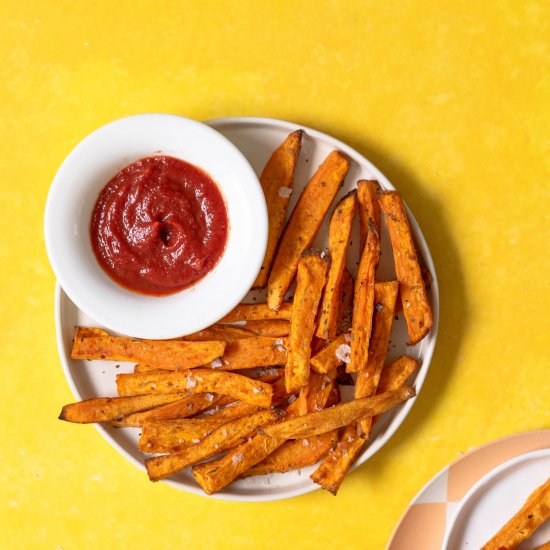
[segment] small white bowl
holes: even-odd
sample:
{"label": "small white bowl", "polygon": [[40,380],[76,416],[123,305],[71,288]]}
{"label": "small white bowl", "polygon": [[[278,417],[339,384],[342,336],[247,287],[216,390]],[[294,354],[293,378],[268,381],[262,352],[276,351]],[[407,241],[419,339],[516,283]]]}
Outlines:
{"label": "small white bowl", "polygon": [[[252,168],[240,151],[224,136],[204,124],[179,116],[163,114],[143,114],[116,120],[96,130],[76,146],[65,159],[55,176],[48,195],[45,212],[45,240],[50,263],[61,286],[75,304],[98,323],[118,333],[141,338],[172,338],[200,330],[214,323],[231,310],[248,292],[261,266],[266,248],[268,227],[266,203],[259,181]],[[144,295],[127,290],[112,280],[97,263],[90,241],[90,220],[99,192],[120,169],[141,158],[165,153],[202,168],[217,184],[225,200],[228,213],[229,227],[226,249],[215,268],[195,285],[178,293],[161,297]]]}

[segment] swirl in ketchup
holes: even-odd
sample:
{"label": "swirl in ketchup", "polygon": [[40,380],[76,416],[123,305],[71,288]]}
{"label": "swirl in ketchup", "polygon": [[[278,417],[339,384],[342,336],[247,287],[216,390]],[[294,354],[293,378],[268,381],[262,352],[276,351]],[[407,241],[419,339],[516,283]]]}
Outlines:
{"label": "swirl in ketchup", "polygon": [[153,295],[168,295],[192,286],[212,270],[223,254],[228,236],[228,216],[223,198],[215,182],[203,171],[190,163],[168,156],[153,156],[136,161],[124,168],[109,181],[99,195],[93,211],[91,223],[91,243],[98,261],[107,274],[119,284],[133,291]]}

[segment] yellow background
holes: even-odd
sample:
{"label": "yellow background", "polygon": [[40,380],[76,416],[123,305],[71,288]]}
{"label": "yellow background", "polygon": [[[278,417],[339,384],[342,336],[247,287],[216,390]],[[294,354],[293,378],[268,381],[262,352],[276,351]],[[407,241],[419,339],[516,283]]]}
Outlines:
{"label": "yellow background", "polygon": [[[0,548],[78,549],[96,548],[384,548],[394,526],[411,498],[437,471],[471,447],[507,434],[550,426],[548,324],[550,132],[550,46],[549,3],[544,1],[273,1],[47,1],[3,0],[0,5],[0,270],[2,285],[0,332]],[[337,498],[319,491],[293,500],[263,504],[219,502],[181,492],[162,484],[152,484],[91,428],[65,424],[56,419],[62,405],[73,400],[57,357],[53,317],[54,278],[44,250],[42,220],[45,198],[54,173],[70,149],[93,129],[116,118],[142,112],[171,112],[199,119],[239,115],[257,115],[286,119],[323,130],[351,144],[381,168],[403,194],[421,226],[431,248],[440,281],[441,324],[437,348],[426,384],[408,419],[382,452],[347,478]]]}

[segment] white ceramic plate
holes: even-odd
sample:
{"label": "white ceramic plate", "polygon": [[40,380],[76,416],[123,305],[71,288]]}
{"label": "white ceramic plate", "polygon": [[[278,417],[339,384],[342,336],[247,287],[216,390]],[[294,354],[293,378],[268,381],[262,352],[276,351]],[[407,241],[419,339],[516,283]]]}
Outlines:
{"label": "white ceramic plate", "polygon": [[[550,477],[550,448],[521,455],[493,469],[475,484],[462,500],[451,523],[442,546],[443,550],[469,550],[482,547],[486,543],[520,510],[529,495]],[[526,550],[533,549],[550,540],[550,522],[545,522],[531,537],[519,546],[517,550]]]}
{"label": "white ceramic plate", "polygon": [[[325,134],[287,122],[272,119],[240,117],[211,120],[206,123],[225,136],[239,148],[259,175],[272,152],[291,131],[301,128],[305,130],[300,158],[295,176],[294,189],[289,211],[293,208],[301,191],[320,163],[332,149],[339,149],[351,160],[351,167],[345,182],[334,203],[355,187],[358,178],[377,179],[385,189],[394,189],[387,178],[365,158],[347,145]],[[83,314],[58,287],[56,297],[56,322],[59,351],[65,373],[76,399],[116,395],[115,374],[122,372],[131,372],[134,365],[94,361],[74,361],[69,357],[75,325],[98,326],[95,322]],[[406,326],[402,314],[394,324],[389,353],[389,360],[405,353],[420,359],[421,367],[412,380],[418,393],[425,379],[436,341],[439,313],[437,277],[427,245],[417,224],[409,211],[411,227],[421,255],[432,276],[432,282],[429,292],[433,307],[434,327],[428,336],[416,346],[407,346]],[[318,488],[308,477],[315,467],[310,467],[300,471],[256,477],[237,481],[211,498],[241,501],[264,501],[288,498],[309,492]],[[391,437],[405,418],[414,403],[412,399],[385,414],[377,424],[370,441],[355,466],[362,464],[378,451]],[[144,455],[137,450],[139,430],[134,428],[116,429],[107,424],[96,426],[105,439],[142,470]],[[383,226],[381,238],[382,254],[377,277],[382,280],[395,278],[391,248],[386,228]],[[205,495],[193,480],[190,470],[186,470],[165,481],[169,485],[196,494]],[[358,222],[353,229],[347,268],[355,275],[358,261]],[[328,215],[313,246],[326,248],[328,236]],[[245,301],[263,301],[262,292],[250,292]]]}

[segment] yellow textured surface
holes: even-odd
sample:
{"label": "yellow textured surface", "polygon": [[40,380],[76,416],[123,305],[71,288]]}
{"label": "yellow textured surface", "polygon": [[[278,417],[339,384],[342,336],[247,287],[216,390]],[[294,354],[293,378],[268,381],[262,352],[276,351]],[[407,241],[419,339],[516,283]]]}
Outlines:
{"label": "yellow textured surface", "polygon": [[[3,0],[0,6],[0,155],[1,163],[0,272],[2,281],[0,365],[0,527],[2,548],[76,549],[99,548],[384,548],[394,526],[410,499],[436,471],[471,447],[506,434],[550,426],[549,402],[548,317],[550,146],[550,45],[549,4],[544,1],[299,1],[96,1],[92,2]],[[140,112],[172,112],[200,119],[236,115],[258,115],[286,119],[324,130],[351,144],[378,165],[402,192],[425,233],[439,274],[442,306],[439,341],[426,385],[406,422],[382,452],[347,478],[337,498],[319,491],[287,502],[244,504],[212,501],[151,482],[89,427],[68,425],[56,420],[62,404],[73,401],[56,353],[53,316],[54,278],[46,258],[42,229],[43,208],[50,181],[66,154],[83,136],[112,119]]]}

